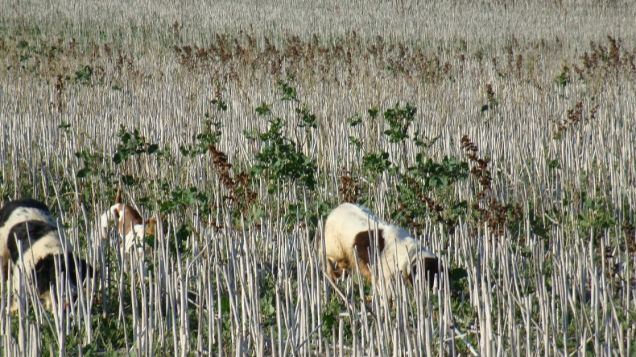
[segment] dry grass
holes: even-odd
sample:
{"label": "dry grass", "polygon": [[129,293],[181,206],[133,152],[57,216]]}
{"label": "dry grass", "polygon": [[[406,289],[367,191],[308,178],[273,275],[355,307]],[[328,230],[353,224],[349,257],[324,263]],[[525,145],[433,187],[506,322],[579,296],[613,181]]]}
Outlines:
{"label": "dry grass", "polygon": [[[547,354],[633,355],[636,312],[634,267],[636,212],[636,80],[636,5],[619,1],[533,1],[527,5],[493,2],[414,1],[367,2],[305,1],[212,4],[192,0],[175,7],[174,2],[34,2],[6,6],[0,13],[0,190],[3,199],[30,196],[44,200],[56,211],[71,243],[98,268],[99,281],[87,289],[75,308],[62,316],[48,315],[36,306],[18,316],[6,315],[7,286],[1,285],[0,344],[5,355],[36,355],[47,351],[77,353],[314,355]],[[395,144],[388,141],[381,112],[407,101],[419,109],[407,133],[433,143],[425,153],[434,161],[446,156],[467,160],[473,173],[438,196],[422,196],[423,204],[442,211],[448,197],[470,203],[453,231],[426,215],[415,233],[442,257],[450,275],[440,291],[402,287],[394,305],[365,298],[374,292],[356,279],[343,280],[334,289],[321,271],[314,239],[321,229],[316,219],[344,198],[363,201],[384,217],[391,218],[399,204],[394,196],[404,169],[413,164],[420,149],[413,140]],[[162,213],[158,237],[151,238],[152,257],[119,256],[117,248],[98,239],[97,218],[112,202],[116,185],[124,178],[128,199],[148,213]],[[288,125],[281,131],[303,155],[316,161],[316,187],[251,174],[268,142],[257,137],[268,128],[268,121],[254,110],[264,103]],[[386,151],[398,171],[367,175],[362,163],[366,153]],[[121,136],[134,130],[159,151],[131,155],[117,165],[112,155],[138,142]],[[298,99],[281,100],[281,82],[293,85]],[[317,129],[296,126],[310,121],[309,113],[315,114]]]}

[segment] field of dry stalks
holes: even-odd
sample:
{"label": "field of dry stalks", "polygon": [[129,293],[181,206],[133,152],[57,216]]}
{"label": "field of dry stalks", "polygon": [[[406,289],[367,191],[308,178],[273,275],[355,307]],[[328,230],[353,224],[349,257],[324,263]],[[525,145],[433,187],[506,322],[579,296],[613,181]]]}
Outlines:
{"label": "field of dry stalks", "polygon": [[[0,3],[0,196],[5,200],[32,196],[50,205],[70,244],[98,269],[72,308],[52,315],[31,299],[19,314],[8,314],[9,291],[5,282],[0,283],[0,347],[6,356],[51,354],[88,355],[377,355],[635,355],[636,324],[636,5],[622,0],[502,1],[355,0],[247,1],[47,1]],[[434,290],[398,283],[395,303],[387,303],[359,278],[343,278],[332,287],[321,269],[317,248],[325,215],[343,200],[364,204],[386,219],[404,226],[443,259],[446,275]],[[138,207],[144,216],[160,217],[159,231],[146,239],[150,248],[145,255],[121,255],[114,231],[108,240],[99,239],[98,218],[113,202],[118,185],[123,187],[124,201]]]}

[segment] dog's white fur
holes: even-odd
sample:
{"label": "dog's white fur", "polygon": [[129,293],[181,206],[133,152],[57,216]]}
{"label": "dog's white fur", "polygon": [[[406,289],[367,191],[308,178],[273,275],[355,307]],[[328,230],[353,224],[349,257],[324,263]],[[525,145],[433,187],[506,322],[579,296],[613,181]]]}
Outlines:
{"label": "dog's white fur", "polygon": [[[324,234],[324,246],[327,263],[327,271],[332,279],[338,276],[334,270],[334,264],[340,269],[354,270],[357,265],[362,275],[374,282],[379,278],[383,279],[386,284],[399,273],[404,277],[410,277],[413,267],[418,259],[438,259],[436,255],[429,251],[417,240],[412,238],[407,231],[398,226],[387,223],[380,219],[367,209],[360,206],[348,203],[344,203],[331,211],[326,220]],[[361,251],[356,248],[356,235],[366,231],[371,232],[368,256],[369,260],[368,264],[360,260]],[[380,244],[379,239],[374,237],[379,230],[384,240],[384,248],[379,252],[375,250]],[[379,265],[374,268],[375,260],[376,255],[379,259]]]}

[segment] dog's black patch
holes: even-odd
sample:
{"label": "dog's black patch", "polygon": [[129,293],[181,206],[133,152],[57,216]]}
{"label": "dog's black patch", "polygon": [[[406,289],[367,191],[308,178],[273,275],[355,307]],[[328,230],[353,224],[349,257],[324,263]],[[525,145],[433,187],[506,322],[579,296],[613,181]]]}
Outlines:
{"label": "dog's black patch", "polygon": [[46,204],[40,201],[32,199],[20,199],[22,200],[17,200],[6,203],[0,210],[0,227],[4,225],[14,211],[19,208],[32,208],[40,210],[50,215],[49,209]]}
{"label": "dog's black patch", "polygon": [[[93,275],[93,270],[92,266],[82,259],[78,259],[76,264],[73,254],[63,255],[60,254],[56,255],[50,255],[37,262],[34,269],[34,276],[37,289],[40,294],[55,288],[57,283],[61,279],[69,278],[68,282],[78,287],[77,275],[82,282],[89,276]],[[59,272],[56,270],[55,263],[56,258],[58,260]]]}
{"label": "dog's black patch", "polygon": [[34,269],[34,279],[39,295],[51,289],[51,287],[55,285],[56,281],[55,256],[51,255],[44,258],[37,262]]}
{"label": "dog's black patch", "polygon": [[[439,281],[441,278],[440,274],[439,259],[435,258],[424,258],[424,265],[425,277],[431,290],[434,286],[434,279],[436,275]],[[409,276],[409,280],[413,285],[413,279],[417,274],[417,266],[415,263],[411,268],[411,273]]]}
{"label": "dog's black patch", "polygon": [[431,258],[427,258],[424,262],[424,267],[427,281],[428,281],[430,289],[431,288],[433,288],[435,275],[436,276],[437,275],[439,281],[440,277],[439,272],[439,259]]}
{"label": "dog's black patch", "polygon": [[47,222],[32,220],[20,223],[12,227],[9,233],[7,245],[11,258],[14,263],[19,259],[21,253],[25,252],[41,238],[48,234],[48,233],[57,229],[57,228],[51,225]]}

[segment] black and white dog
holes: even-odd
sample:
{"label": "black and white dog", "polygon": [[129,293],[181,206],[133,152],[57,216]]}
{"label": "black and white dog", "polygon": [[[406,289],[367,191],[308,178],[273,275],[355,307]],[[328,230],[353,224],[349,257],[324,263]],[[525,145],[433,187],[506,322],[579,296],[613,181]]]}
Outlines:
{"label": "black and white dog", "polygon": [[55,222],[47,206],[42,202],[31,199],[26,199],[8,202],[0,210],[0,260],[5,276],[10,272],[13,290],[16,295],[13,299],[11,311],[18,310],[17,299],[22,291],[23,284],[30,284],[37,292],[44,305],[49,311],[53,311],[54,301],[60,303],[56,298],[60,292],[58,287],[66,287],[71,296],[62,302],[66,303],[76,298],[78,287],[85,278],[92,275],[93,268],[85,260],[77,258],[70,249],[66,249],[61,239]]}

